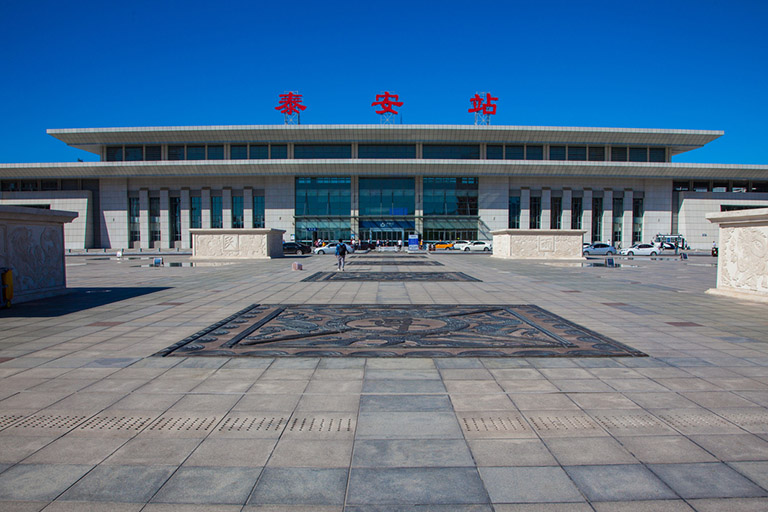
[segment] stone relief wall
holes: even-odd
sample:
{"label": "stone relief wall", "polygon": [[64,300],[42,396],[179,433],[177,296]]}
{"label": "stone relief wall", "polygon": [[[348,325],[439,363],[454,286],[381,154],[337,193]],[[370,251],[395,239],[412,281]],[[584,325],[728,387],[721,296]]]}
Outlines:
{"label": "stone relief wall", "polygon": [[502,230],[493,232],[493,256],[508,259],[582,259],[582,241],[584,231],[578,230]]}
{"label": "stone relief wall", "polygon": [[66,287],[66,280],[64,258],[64,234],[63,225],[76,217],[75,213],[50,210],[37,210],[20,207],[0,207],[0,267],[10,267],[13,273],[14,296],[12,302],[17,303],[63,293]]}
{"label": "stone relief wall", "polygon": [[719,224],[719,240],[717,288],[707,290],[710,293],[764,302],[768,302],[768,208],[717,213],[707,215],[708,221]]}
{"label": "stone relief wall", "polygon": [[281,257],[283,255],[282,248],[282,236],[285,231],[270,229],[194,229],[189,231],[193,234],[193,259],[255,259]]}

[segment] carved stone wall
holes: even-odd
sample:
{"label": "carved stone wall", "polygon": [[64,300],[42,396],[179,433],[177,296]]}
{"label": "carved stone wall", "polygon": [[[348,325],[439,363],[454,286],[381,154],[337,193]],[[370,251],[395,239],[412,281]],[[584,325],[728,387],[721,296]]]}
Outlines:
{"label": "carved stone wall", "polygon": [[708,290],[711,293],[759,301],[768,303],[768,208],[727,212],[706,215],[708,220],[719,225],[719,239],[717,288]]}
{"label": "carved stone wall", "polygon": [[16,207],[0,206],[0,267],[8,267],[12,269],[14,291],[12,304],[64,293],[66,288],[66,279],[64,257],[64,224],[72,221],[79,214],[72,212]]}
{"label": "carved stone wall", "polygon": [[492,232],[493,238],[493,256],[508,259],[582,259],[582,242],[585,231],[581,230],[546,230],[524,229],[506,229]]}
{"label": "carved stone wall", "polygon": [[262,259],[279,257],[283,256],[282,243],[282,237],[285,231],[273,229],[191,229],[193,245],[193,259],[203,260],[222,259]]}

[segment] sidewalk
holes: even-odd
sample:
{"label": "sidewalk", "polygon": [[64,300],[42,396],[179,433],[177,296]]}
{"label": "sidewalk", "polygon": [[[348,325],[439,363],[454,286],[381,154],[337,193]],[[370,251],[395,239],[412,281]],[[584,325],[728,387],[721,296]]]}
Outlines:
{"label": "sidewalk", "polygon": [[[0,511],[316,511],[320,512],[705,511],[760,511],[768,509],[768,319],[764,306],[704,294],[715,282],[714,259],[615,259],[620,268],[497,260],[482,254],[428,255],[444,267],[355,265],[354,271],[462,272],[482,282],[300,282],[312,273],[332,270],[334,256],[288,257],[280,260],[212,266],[148,267],[146,261],[93,256],[67,257],[68,284],[74,294],[0,311]],[[553,358],[150,357],[155,353],[253,304],[532,304],[645,353],[650,357]],[[188,257],[162,254],[166,262],[187,263]],[[293,260],[303,262],[305,271],[290,271]]]}

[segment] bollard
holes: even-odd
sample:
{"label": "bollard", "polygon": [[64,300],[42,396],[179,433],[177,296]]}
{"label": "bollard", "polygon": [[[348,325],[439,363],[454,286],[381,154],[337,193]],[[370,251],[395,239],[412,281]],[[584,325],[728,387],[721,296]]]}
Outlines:
{"label": "bollard", "polygon": [[303,265],[300,263],[295,262],[293,263],[292,264],[292,270],[295,271],[299,270],[297,271],[303,270]]}

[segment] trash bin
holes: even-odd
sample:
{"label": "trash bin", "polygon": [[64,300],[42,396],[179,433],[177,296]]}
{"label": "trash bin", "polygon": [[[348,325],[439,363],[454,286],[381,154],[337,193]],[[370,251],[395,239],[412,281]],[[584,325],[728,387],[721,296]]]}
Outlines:
{"label": "trash bin", "polygon": [[6,308],[10,307],[13,296],[13,280],[12,269],[5,267],[0,267],[0,307]]}

